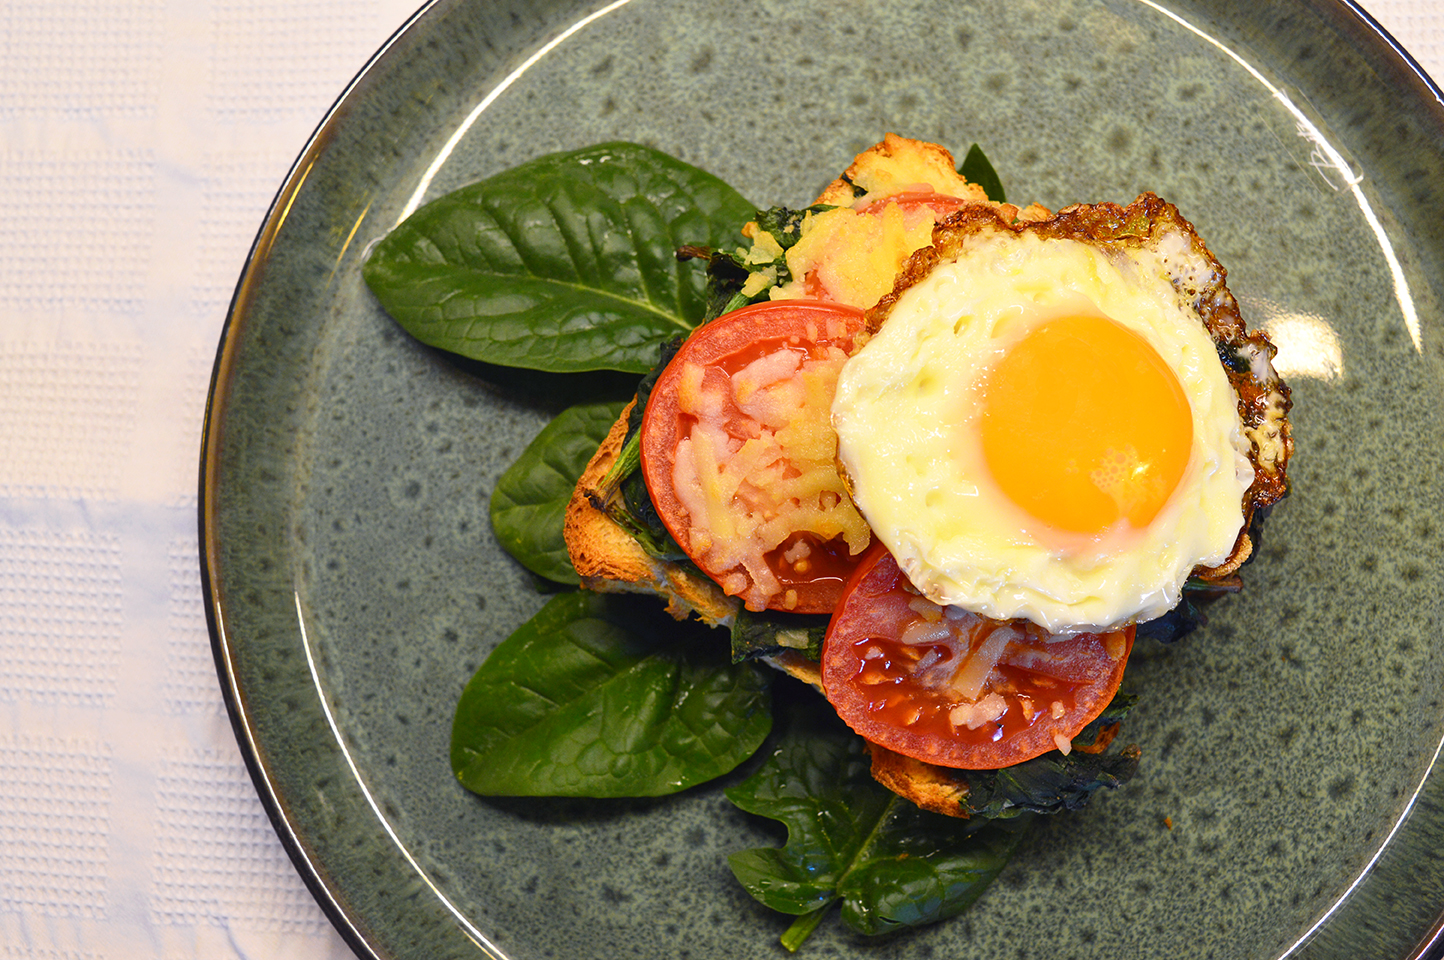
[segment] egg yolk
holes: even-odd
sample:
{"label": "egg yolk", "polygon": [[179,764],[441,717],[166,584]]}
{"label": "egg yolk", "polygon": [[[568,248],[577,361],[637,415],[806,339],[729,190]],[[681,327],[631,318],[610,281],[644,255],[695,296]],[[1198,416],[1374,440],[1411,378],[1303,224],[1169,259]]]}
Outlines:
{"label": "egg yolk", "polygon": [[980,429],[985,463],[1004,494],[1033,517],[1058,529],[1084,534],[1099,534],[1124,518],[1135,527],[1147,526],[1166,503],[1187,467],[1194,433],[1190,405],[1176,374],[1141,336],[1105,317],[1082,315],[1053,318],[1033,328],[1009,349],[983,382]]}

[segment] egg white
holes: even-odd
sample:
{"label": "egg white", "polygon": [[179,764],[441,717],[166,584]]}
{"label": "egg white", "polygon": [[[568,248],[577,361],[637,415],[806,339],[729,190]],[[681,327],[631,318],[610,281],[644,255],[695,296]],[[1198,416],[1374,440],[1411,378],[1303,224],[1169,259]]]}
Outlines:
{"label": "egg white", "polygon": [[[832,408],[839,458],[858,508],[916,587],[932,600],[998,619],[1026,618],[1057,634],[1107,629],[1160,616],[1179,603],[1183,584],[1196,565],[1213,566],[1228,558],[1243,523],[1242,500],[1254,476],[1234,394],[1206,327],[1180,288],[1207,266],[1184,240],[1167,235],[1152,248],[1099,244],[991,229],[969,236],[955,259],[943,261],[899,296],[878,332],[842,367]],[[1176,374],[1193,411],[1193,446],[1183,478],[1150,525],[1138,530],[1122,521],[1095,537],[1063,532],[1035,520],[996,486],[982,456],[978,395],[989,371],[1023,335],[1043,321],[1069,314],[1103,315],[1142,336]]]}

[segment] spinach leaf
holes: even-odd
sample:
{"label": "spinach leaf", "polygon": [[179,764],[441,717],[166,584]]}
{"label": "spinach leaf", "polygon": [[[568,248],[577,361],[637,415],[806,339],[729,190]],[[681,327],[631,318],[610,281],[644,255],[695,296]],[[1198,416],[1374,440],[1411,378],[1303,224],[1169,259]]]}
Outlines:
{"label": "spinach leaf", "polygon": [[754,301],[742,293],[742,289],[750,274],[741,254],[725,250],[712,250],[704,248],[683,248],[678,255],[706,260],[705,283],[706,304],[702,320],[703,324]]}
{"label": "spinach leaf", "polygon": [[1012,817],[1024,812],[1050,814],[1081,809],[1099,788],[1116,788],[1136,774],[1140,759],[1140,749],[1132,745],[1116,754],[1093,754],[1075,751],[1066,756],[1053,751],[1014,766],[970,776],[966,807],[973,816],[992,818]]}
{"label": "spinach leaf", "polygon": [[789,830],[785,847],[752,849],[731,855],[728,861],[736,877],[756,899],[773,909],[801,917],[782,938],[785,946],[795,951],[831,904],[840,901],[843,922],[860,933],[877,934],[945,919],[964,911],[999,873],[1021,836],[1023,821],[994,824],[927,813],[873,781],[863,741],[844,726],[820,699],[802,690],[813,709],[788,714],[787,730],[772,755],[751,778],[725,792],[729,800],[745,811],[783,821]]}
{"label": "spinach leaf", "polygon": [[[786,258],[786,252],[801,240],[803,222],[809,215],[833,209],[831,205],[819,204],[800,209],[777,207],[756,211],[752,221],[759,230],[753,237],[751,248],[734,252],[718,251],[712,253],[709,271],[709,285],[719,291],[732,291],[732,299],[726,301],[724,309],[728,310],[767,299],[772,288],[788,283],[793,279]],[[714,297],[714,302],[722,302],[719,297]]]}
{"label": "spinach leaf", "polygon": [[728,663],[722,636],[698,624],[673,621],[651,598],[574,592],[557,596],[495,649],[468,683],[457,706],[451,741],[451,766],[462,784],[478,794],[496,796],[638,797],[670,794],[726,773],[755,752],[771,728],[770,679],[766,670]]}
{"label": "spinach leaf", "polygon": [[731,631],[731,649],[734,662],[773,655],[785,649],[794,651],[814,661],[820,660],[822,643],[830,620],[829,615],[812,615],[770,611],[754,612],[742,607],[735,614]]}
{"label": "spinach leaf", "polygon": [[635,144],[611,143],[569,152],[546,155],[449,194],[421,208],[378,243],[364,267],[364,277],[390,315],[423,343],[489,363],[560,372],[608,369],[642,373],[650,368],[659,342],[700,322],[705,306],[702,270],[675,255],[684,244],[737,246],[741,227],[755,207],[716,177],[655,150]]}
{"label": "spinach leaf", "polygon": [[968,181],[982,187],[988,199],[998,203],[1006,202],[1005,191],[999,176],[979,145],[974,142],[968,151],[958,172]]}
{"label": "spinach leaf", "polygon": [[1129,746],[1114,754],[1103,753],[1120,723],[1138,700],[1136,695],[1118,693],[1102,712],[1072,740],[1075,748],[1066,756],[1058,751],[1052,751],[1019,764],[994,771],[958,771],[968,785],[964,804],[971,816],[989,818],[1009,818],[1024,813],[1053,814],[1083,808],[1098,789],[1118,787],[1133,777],[1139,765],[1141,752],[1137,746]]}
{"label": "spinach leaf", "polygon": [[[1173,643],[1208,623],[1205,608],[1225,596],[1242,591],[1243,585],[1240,575],[1236,574],[1221,581],[1214,582],[1191,578],[1184,585],[1180,602],[1168,612],[1155,619],[1138,625],[1136,632],[1137,638],[1149,638],[1165,644]],[[1256,550],[1259,542],[1256,523],[1250,526],[1250,536],[1254,541]]]}
{"label": "spinach leaf", "polygon": [[557,582],[576,585],[580,581],[569,559],[562,534],[565,511],[581,474],[621,412],[623,402],[581,405],[568,408],[542,429],[518,459],[500,478],[490,500],[490,517],[494,532],[502,547],[532,572]]}

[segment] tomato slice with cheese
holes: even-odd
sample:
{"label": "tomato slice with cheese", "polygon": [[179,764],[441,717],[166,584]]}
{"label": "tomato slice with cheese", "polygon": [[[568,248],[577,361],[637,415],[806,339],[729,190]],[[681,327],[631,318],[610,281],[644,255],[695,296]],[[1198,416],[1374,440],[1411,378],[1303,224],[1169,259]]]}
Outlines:
{"label": "tomato slice with cheese", "polygon": [[651,393],[641,428],[640,453],[644,478],[652,500],[669,532],[698,567],[753,610],[773,609],[807,613],[831,613],[872,533],[853,505],[835,465],[836,437],[829,418],[837,375],[863,325],[863,312],[840,304],[787,299],[745,307],[717,319],[694,332],[659,377]]}
{"label": "tomato slice with cheese", "polygon": [[1119,686],[1134,639],[1134,627],[1109,633],[1051,637],[1033,623],[995,621],[931,602],[914,589],[891,555],[879,543],[859,564],[833,617],[824,642],[821,669],[825,694],[844,721],[865,739],[900,754],[940,766],[968,769],[995,769],[1019,763],[1052,750],[1070,751],[1072,738],[1104,710]]}
{"label": "tomato slice with cheese", "polygon": [[859,212],[873,214],[881,213],[888,205],[895,205],[912,217],[926,210],[931,212],[931,219],[935,222],[940,221],[965,206],[978,201],[957,197],[932,191],[917,190],[895,194],[872,201],[859,208]]}
{"label": "tomato slice with cheese", "polygon": [[909,255],[932,242],[932,226],[973,201],[934,192],[914,191],[872,200],[857,208],[837,208],[817,214],[804,223],[801,240],[788,252],[787,261],[807,297],[869,307],[892,289],[894,279]]}

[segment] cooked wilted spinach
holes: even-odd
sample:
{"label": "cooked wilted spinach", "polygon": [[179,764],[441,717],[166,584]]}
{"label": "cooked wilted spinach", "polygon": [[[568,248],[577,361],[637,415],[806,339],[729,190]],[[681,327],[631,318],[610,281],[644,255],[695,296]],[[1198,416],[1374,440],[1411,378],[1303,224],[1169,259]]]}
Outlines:
{"label": "cooked wilted spinach", "polygon": [[776,611],[752,612],[743,607],[737,611],[731,629],[731,647],[733,660],[737,662],[774,655],[785,650],[794,652],[814,661],[820,660],[822,644],[829,620],[827,615],[796,614]]}
{"label": "cooked wilted spinach", "polygon": [[1052,814],[1082,808],[1098,789],[1117,787],[1131,779],[1139,766],[1140,750],[1134,745],[1111,754],[1104,751],[1117,727],[1137,702],[1136,695],[1117,694],[1103,712],[1073,738],[1074,749],[1068,754],[1052,751],[1019,764],[994,771],[968,771],[961,773],[968,786],[964,803],[969,816],[989,818],[1009,818],[1024,813]]}

